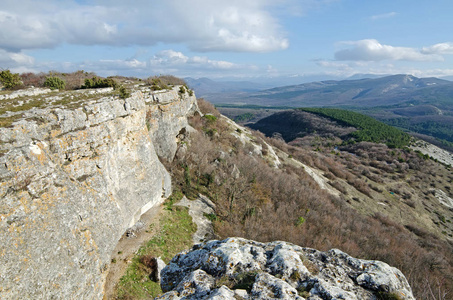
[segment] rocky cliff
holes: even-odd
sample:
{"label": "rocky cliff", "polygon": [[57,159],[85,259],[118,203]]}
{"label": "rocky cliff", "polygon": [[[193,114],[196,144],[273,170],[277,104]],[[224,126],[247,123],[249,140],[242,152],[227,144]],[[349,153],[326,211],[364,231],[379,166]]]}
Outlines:
{"label": "rocky cliff", "polygon": [[139,219],[140,215],[160,202],[171,193],[171,178],[157,157],[172,159],[177,149],[178,140],[187,129],[187,116],[198,110],[195,97],[185,93],[180,93],[177,87],[163,92],[154,92],[145,86],[135,86],[133,94],[126,99],[121,99],[108,89],[101,91],[77,91],[58,93],[48,91],[31,96],[25,95],[16,99],[23,109],[27,103],[37,104],[32,109],[7,113],[6,117],[15,117],[11,126],[0,128],[0,298],[5,299],[97,299],[102,298],[104,281],[107,274],[111,253],[122,234]]}
{"label": "rocky cliff", "polygon": [[357,259],[337,249],[323,252],[279,241],[268,243],[261,243],[240,238],[229,238],[223,241],[215,240],[196,245],[189,251],[183,252],[174,257],[162,271],[161,287],[166,293],[157,299],[307,299],[311,300],[350,299],[405,299],[410,300],[414,299],[408,282],[400,271],[382,262]]}

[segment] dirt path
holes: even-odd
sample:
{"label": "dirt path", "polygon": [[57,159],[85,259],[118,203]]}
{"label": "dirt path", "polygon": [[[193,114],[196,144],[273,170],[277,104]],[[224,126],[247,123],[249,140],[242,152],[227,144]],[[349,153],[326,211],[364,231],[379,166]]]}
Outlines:
{"label": "dirt path", "polygon": [[134,255],[141,245],[152,238],[159,229],[159,217],[162,211],[162,205],[158,205],[148,210],[139,220],[145,225],[139,230],[134,232],[135,237],[127,237],[125,233],[119,241],[111,256],[112,260],[104,288],[104,299],[115,299],[116,294],[115,289],[116,285],[125,272]]}

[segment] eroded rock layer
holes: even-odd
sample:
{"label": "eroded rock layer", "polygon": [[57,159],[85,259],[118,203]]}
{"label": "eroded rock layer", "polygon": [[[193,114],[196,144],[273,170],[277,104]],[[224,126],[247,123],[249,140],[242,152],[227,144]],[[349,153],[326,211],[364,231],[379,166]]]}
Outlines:
{"label": "eroded rock layer", "polygon": [[0,128],[0,298],[5,299],[101,299],[111,253],[122,234],[139,219],[141,215],[171,193],[171,182],[169,174],[158,159],[158,155],[172,160],[177,148],[178,136],[185,132],[188,116],[197,110],[195,97],[179,93],[176,86],[173,90],[157,93],[145,88],[139,88],[127,99],[111,96],[92,98],[72,107],[52,105],[46,108],[33,109],[24,113],[22,119],[9,128]]}

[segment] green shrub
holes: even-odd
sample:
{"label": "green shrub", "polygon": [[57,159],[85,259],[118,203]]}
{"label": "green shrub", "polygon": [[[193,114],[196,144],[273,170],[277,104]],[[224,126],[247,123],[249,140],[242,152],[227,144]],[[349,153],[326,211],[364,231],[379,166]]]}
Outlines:
{"label": "green shrub", "polygon": [[92,88],[100,88],[113,87],[115,90],[118,86],[118,84],[114,79],[110,78],[100,78],[95,76],[95,77],[85,79],[85,84],[81,87],[85,89]]}
{"label": "green shrub", "polygon": [[379,291],[377,295],[377,299],[382,300],[402,300],[401,296],[400,295],[396,293],[392,293],[388,292]]}
{"label": "green shrub", "polygon": [[130,92],[123,86],[122,85],[119,89],[119,96],[121,99],[125,99],[129,97],[130,97]]}
{"label": "green shrub", "polygon": [[44,86],[48,87],[52,90],[58,89],[61,90],[65,89],[66,82],[60,78],[58,77],[47,77],[44,83]]}
{"label": "green shrub", "polygon": [[180,86],[179,91],[180,94],[185,94],[186,92],[186,90],[184,86]]}
{"label": "green shrub", "polygon": [[211,213],[211,214],[204,213],[203,215],[210,221],[213,222],[218,220],[216,219],[218,219],[216,214]]}
{"label": "green shrub", "polygon": [[21,83],[20,75],[17,73],[11,73],[10,70],[5,70],[0,72],[0,81],[4,86],[7,89],[11,89],[15,87],[20,85]]}
{"label": "green shrub", "polygon": [[151,85],[151,89],[155,91],[159,90],[168,89],[169,89],[169,86],[163,81],[162,81],[160,77],[151,77],[147,79],[146,82]]}
{"label": "green shrub", "polygon": [[209,114],[207,114],[203,117],[210,122],[213,122],[217,120],[217,117],[213,115]]}
{"label": "green shrub", "polygon": [[296,226],[299,226],[305,223],[305,221],[306,221],[304,217],[298,217],[298,218],[296,222]]}

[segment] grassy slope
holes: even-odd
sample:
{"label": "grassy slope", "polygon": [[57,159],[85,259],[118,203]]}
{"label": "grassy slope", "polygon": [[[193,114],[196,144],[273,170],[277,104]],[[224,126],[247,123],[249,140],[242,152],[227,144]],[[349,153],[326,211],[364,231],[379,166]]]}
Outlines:
{"label": "grassy slope", "polygon": [[155,282],[149,279],[150,270],[140,261],[143,256],[150,255],[156,257],[160,257],[167,263],[179,252],[192,246],[192,235],[196,230],[196,226],[193,222],[186,208],[178,207],[173,207],[172,203],[180,199],[182,194],[176,191],[166,202],[166,208],[160,218],[160,224],[161,230],[156,236],[141,247],[132,261],[125,274],[120,281],[117,289],[118,299],[151,299],[162,293],[159,283]]}

